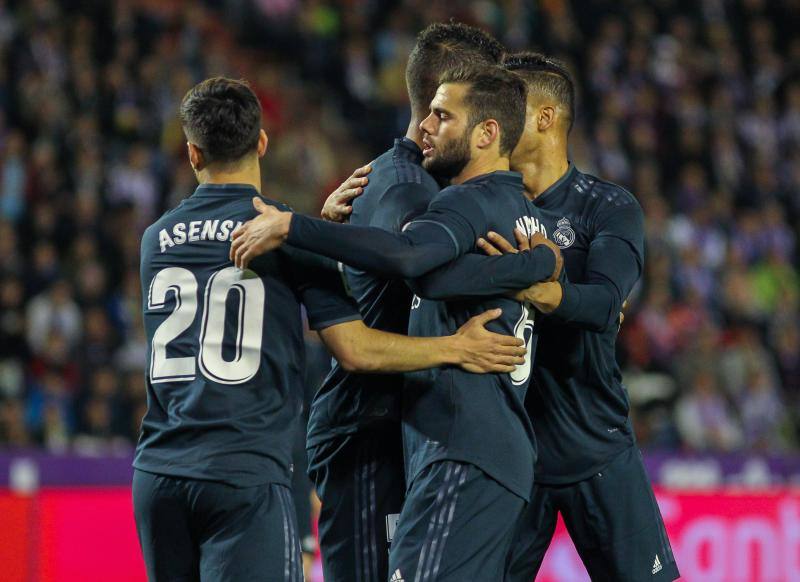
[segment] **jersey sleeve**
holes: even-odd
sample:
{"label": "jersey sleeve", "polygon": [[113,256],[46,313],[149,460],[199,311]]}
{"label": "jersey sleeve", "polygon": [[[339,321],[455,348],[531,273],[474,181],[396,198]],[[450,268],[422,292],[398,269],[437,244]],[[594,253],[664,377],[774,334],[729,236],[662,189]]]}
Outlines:
{"label": "jersey sleeve", "polygon": [[551,316],[571,325],[594,331],[605,331],[617,321],[622,305],[643,271],[644,259],[644,217],[640,206],[635,202],[622,207],[613,207],[598,217],[595,234],[589,248],[584,277],[581,283],[562,282],[563,294],[561,304],[552,312]]}
{"label": "jersey sleeve", "polygon": [[408,281],[410,288],[419,296],[427,299],[438,300],[493,296],[525,289],[535,283],[548,280],[552,275],[555,268],[555,254],[547,246],[541,245],[530,251],[498,256],[487,256],[476,253],[469,253],[417,279]]}
{"label": "jersey sleeve", "polygon": [[439,193],[431,202],[426,212],[412,221],[408,224],[407,231],[424,224],[431,224],[436,225],[443,229],[452,240],[456,250],[456,255],[460,256],[475,249],[476,240],[490,229],[485,213],[471,191],[470,187],[451,186]]}
{"label": "jersey sleeve", "polygon": [[437,196],[423,215],[409,223],[402,233],[392,233],[380,228],[331,223],[301,215],[293,215],[287,241],[291,245],[324,255],[352,267],[392,277],[416,278],[452,260],[474,248],[479,233],[486,229],[487,222],[478,204],[465,196],[455,195],[456,188],[448,188]]}
{"label": "jersey sleeve", "polygon": [[356,303],[348,294],[337,264],[330,259],[299,249],[287,245],[282,249],[288,261],[295,292],[305,307],[311,329],[320,330],[344,322],[361,319]]}

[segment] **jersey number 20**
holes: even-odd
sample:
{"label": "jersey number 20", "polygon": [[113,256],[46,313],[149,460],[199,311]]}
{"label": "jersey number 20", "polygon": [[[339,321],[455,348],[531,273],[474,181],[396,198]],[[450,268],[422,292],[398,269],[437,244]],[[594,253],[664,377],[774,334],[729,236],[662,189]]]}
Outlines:
{"label": "jersey number 20", "polygon": [[[148,298],[148,309],[161,309],[165,307],[167,295],[170,290],[175,293],[175,308],[153,333],[150,378],[152,383],[186,381],[195,379],[198,364],[203,375],[213,381],[225,384],[241,384],[254,377],[260,367],[265,295],[264,285],[259,277],[242,278],[242,272],[231,266],[216,272],[209,278],[205,289],[197,357],[167,357],[167,345],[187,330],[194,322],[198,308],[198,282],[193,273],[185,268],[169,267],[158,272],[151,282]],[[234,357],[230,361],[223,358],[222,348],[227,313],[226,302],[231,291],[238,294],[238,309],[236,313]]]}

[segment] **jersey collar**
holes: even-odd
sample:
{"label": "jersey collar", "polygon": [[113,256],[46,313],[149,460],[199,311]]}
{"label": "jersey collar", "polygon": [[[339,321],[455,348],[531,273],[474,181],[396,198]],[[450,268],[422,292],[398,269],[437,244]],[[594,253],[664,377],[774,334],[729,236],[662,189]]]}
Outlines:
{"label": "jersey collar", "polygon": [[478,183],[487,180],[500,181],[515,185],[519,185],[522,184],[522,174],[518,172],[512,171],[497,170],[489,173],[476,176],[463,182],[462,185]]}
{"label": "jersey collar", "polygon": [[418,164],[422,164],[423,156],[422,151],[418,145],[412,140],[407,137],[395,139],[394,146],[395,151]]}
{"label": "jersey collar", "polygon": [[570,161],[567,171],[555,182],[532,201],[537,206],[542,206],[546,200],[556,197],[557,194],[565,192],[578,172],[576,166]]}
{"label": "jersey collar", "polygon": [[259,196],[258,192],[251,184],[241,184],[231,183],[229,184],[200,184],[196,189],[193,195],[195,197],[207,197],[254,196]]}

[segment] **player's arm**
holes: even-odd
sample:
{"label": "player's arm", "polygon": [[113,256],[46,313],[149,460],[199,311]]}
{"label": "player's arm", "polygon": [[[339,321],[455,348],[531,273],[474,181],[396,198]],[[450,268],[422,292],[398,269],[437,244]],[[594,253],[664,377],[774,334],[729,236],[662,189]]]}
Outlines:
{"label": "player's arm", "polygon": [[251,259],[286,242],[296,247],[320,254],[359,269],[379,273],[389,277],[416,278],[464,254],[473,248],[479,232],[485,231],[485,217],[476,203],[466,198],[457,202],[457,194],[448,188],[434,199],[427,211],[409,224],[403,233],[392,233],[379,228],[348,225],[331,223],[301,215],[280,211],[256,198],[253,203],[261,214],[234,232],[230,257],[238,267],[245,267]]}
{"label": "player's arm", "polygon": [[321,338],[346,370],[361,372],[403,372],[447,365],[458,365],[470,372],[509,372],[524,361],[525,348],[518,338],[494,333],[485,329],[485,324],[500,316],[500,310],[493,310],[472,318],[452,336],[433,338],[414,338],[371,329],[364,324],[354,302],[347,295],[340,275],[333,262],[311,253],[287,246],[281,251],[286,257],[296,293],[305,306],[310,327],[320,332]]}
{"label": "player's arm", "polygon": [[412,337],[380,331],[368,327],[360,320],[337,324],[320,330],[320,336],[329,350],[346,371],[365,373],[400,373],[448,365],[457,365],[470,372],[477,373],[508,373],[513,371],[516,365],[524,363],[525,348],[518,338],[494,333],[485,329],[485,324],[501,315],[501,309],[494,309],[472,318],[452,336],[428,338]]}
{"label": "player's arm", "polygon": [[644,260],[644,235],[643,214],[637,203],[615,208],[600,219],[597,232],[590,245],[586,263],[585,275],[581,283],[572,283],[566,280],[535,285],[518,297],[531,302],[544,313],[548,313],[556,320],[591,331],[602,332],[616,325],[624,302],[642,273]]}
{"label": "player's arm", "polygon": [[[420,297],[437,300],[501,295],[519,291],[539,282],[556,280],[559,276],[563,265],[560,249],[553,243],[537,233],[529,240],[520,231],[514,230],[519,243],[525,238],[526,247],[521,252],[511,246],[506,254],[497,253],[493,256],[486,256],[475,253],[469,253],[419,278],[407,282],[413,291]],[[477,245],[482,248],[489,246],[485,239],[480,238]],[[494,233],[490,233],[488,237],[493,238]]]}

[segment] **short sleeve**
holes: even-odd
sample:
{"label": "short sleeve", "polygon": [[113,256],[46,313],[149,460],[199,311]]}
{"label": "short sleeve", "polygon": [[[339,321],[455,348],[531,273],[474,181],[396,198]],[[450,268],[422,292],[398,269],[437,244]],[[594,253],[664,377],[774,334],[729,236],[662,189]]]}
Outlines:
{"label": "short sleeve", "polygon": [[311,329],[320,330],[341,323],[361,319],[356,303],[348,294],[340,271],[336,262],[322,256],[286,245],[281,249],[288,261],[295,292],[305,307]]}

